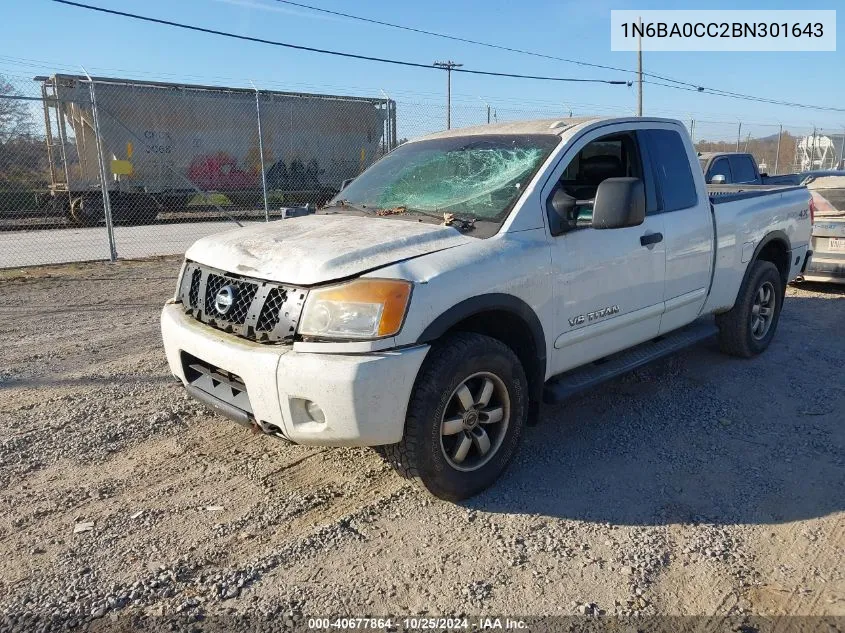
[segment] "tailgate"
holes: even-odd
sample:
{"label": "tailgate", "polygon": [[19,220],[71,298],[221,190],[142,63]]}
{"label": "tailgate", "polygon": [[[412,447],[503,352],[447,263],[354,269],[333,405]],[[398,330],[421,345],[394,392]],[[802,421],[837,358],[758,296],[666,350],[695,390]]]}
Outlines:
{"label": "tailgate", "polygon": [[845,216],[845,175],[840,176],[823,176],[807,179],[806,186],[811,193],[816,206],[816,217]]}
{"label": "tailgate", "polygon": [[[807,187],[811,194],[815,208],[814,221],[812,233],[815,242],[817,238],[845,238],[845,177],[835,177],[831,178],[821,178],[808,183]],[[828,240],[819,240],[822,246]],[[813,250],[817,250],[814,246]]]}
{"label": "tailgate", "polygon": [[845,214],[837,217],[821,216],[816,215],[812,233],[811,247],[814,259],[829,256],[836,256],[841,259],[845,259]]}
{"label": "tailgate", "polygon": [[845,178],[837,177],[833,178],[823,178],[807,183],[815,206],[815,215],[812,229],[811,248],[813,252],[812,258],[807,268],[807,273],[809,277],[818,276],[836,278],[845,276]]}

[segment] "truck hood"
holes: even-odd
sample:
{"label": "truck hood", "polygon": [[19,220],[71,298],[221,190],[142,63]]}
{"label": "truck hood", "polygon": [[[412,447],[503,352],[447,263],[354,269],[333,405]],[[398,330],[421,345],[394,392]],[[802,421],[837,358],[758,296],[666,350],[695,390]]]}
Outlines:
{"label": "truck hood", "polygon": [[312,285],[352,276],[402,260],[476,241],[453,228],[405,220],[334,215],[311,215],[254,225],[206,237],[193,244],[186,253],[186,258],[224,271],[266,280],[299,285]]}

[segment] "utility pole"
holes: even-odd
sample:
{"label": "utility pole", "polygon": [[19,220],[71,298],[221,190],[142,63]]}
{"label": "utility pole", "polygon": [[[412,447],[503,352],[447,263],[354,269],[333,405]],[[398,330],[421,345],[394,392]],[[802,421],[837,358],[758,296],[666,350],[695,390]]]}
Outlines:
{"label": "utility pole", "polygon": [[432,66],[444,69],[447,71],[447,129],[451,129],[451,71],[455,68],[463,66],[463,64],[454,62],[451,59],[444,62],[434,62]]}
{"label": "utility pole", "polygon": [[779,131],[777,144],[774,171],[775,175],[779,174],[779,158],[781,141],[783,133],[783,126],[781,123],[779,126]]}
{"label": "utility pole", "polygon": [[739,145],[741,137],[742,123],[740,120],[738,123],[737,141],[736,139],[735,153],[739,151]]}
{"label": "utility pole", "polygon": [[641,33],[642,26],[642,22],[641,18],[638,18],[638,23],[640,27],[640,31],[638,35],[638,100],[637,117],[643,117],[643,81],[642,58],[642,37]]}

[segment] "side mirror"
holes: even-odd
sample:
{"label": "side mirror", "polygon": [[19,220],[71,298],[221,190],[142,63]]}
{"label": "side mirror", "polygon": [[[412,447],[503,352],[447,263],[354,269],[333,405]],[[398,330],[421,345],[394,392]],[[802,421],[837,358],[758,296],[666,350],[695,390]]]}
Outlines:
{"label": "side mirror", "polygon": [[592,207],[594,200],[579,200],[566,193],[561,185],[557,184],[553,193],[547,201],[547,215],[549,219],[551,232],[554,236],[559,235],[577,227],[576,209],[579,207]]}
{"label": "side mirror", "polygon": [[593,208],[592,228],[597,229],[608,229],[630,227],[642,224],[645,218],[645,195],[643,181],[637,178],[627,177],[609,178],[601,182],[598,187]]}
{"label": "side mirror", "polygon": [[552,195],[549,199],[548,204],[552,213],[564,223],[569,222],[571,215],[577,204],[577,200],[573,197],[567,194],[561,186],[557,185]]}
{"label": "side mirror", "polygon": [[340,191],[344,190],[347,186],[353,182],[354,178],[350,178],[343,180],[341,184]]}
{"label": "side mirror", "polygon": [[725,176],[721,174],[714,174],[710,179],[710,184],[714,184],[718,185],[725,184],[726,180]]}

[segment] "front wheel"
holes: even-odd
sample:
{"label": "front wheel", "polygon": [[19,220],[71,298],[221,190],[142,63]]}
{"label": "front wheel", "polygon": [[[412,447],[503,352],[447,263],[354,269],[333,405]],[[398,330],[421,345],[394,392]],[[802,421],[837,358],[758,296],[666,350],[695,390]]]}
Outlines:
{"label": "front wheel", "polygon": [[717,315],[716,319],[719,330],[719,345],[723,352],[740,357],[749,358],[763,352],[769,345],[774,336],[782,307],[785,288],[779,271],[773,263],[766,261],[758,261],[753,264],[748,276],[741,287],[735,305],[729,312]]}
{"label": "front wheel", "polygon": [[445,500],[456,501],[471,497],[493,484],[507,467],[517,449],[527,417],[527,380],[520,361],[509,347],[495,339],[475,333],[457,333],[437,343],[432,349],[419,374],[409,403],[403,440],[398,444],[384,447],[382,454],[399,473],[416,481],[434,495]]}

